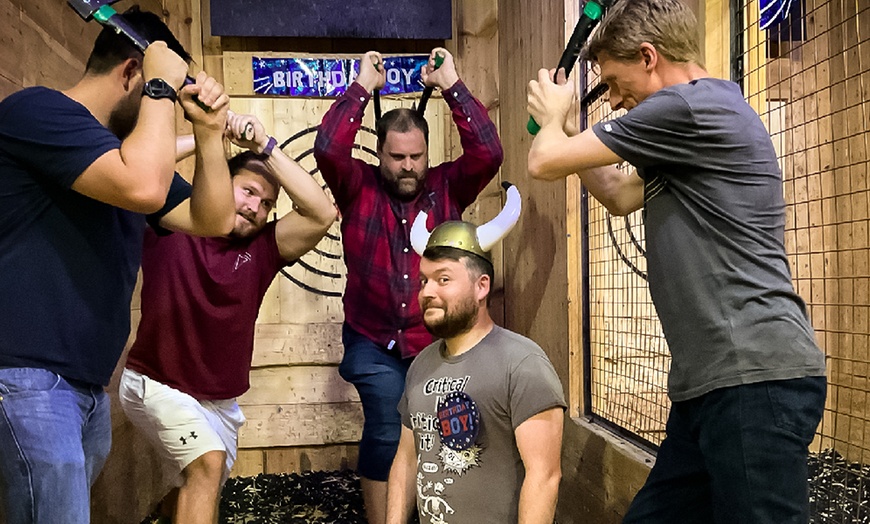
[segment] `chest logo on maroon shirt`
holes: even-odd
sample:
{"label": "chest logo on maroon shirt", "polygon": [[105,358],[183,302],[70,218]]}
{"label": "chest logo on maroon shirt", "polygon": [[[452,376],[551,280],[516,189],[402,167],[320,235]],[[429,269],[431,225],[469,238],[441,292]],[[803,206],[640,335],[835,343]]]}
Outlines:
{"label": "chest logo on maroon shirt", "polygon": [[238,270],[240,266],[252,260],[252,255],[247,252],[236,255],[237,257],[234,267],[234,271]]}

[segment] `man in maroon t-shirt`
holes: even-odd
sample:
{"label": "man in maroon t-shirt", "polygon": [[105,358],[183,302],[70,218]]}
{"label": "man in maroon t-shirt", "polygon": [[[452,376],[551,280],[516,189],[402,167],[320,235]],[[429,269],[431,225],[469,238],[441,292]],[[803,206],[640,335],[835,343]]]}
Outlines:
{"label": "man in maroon t-shirt", "polygon": [[[253,116],[229,115],[226,135],[238,146],[249,149],[228,161],[234,188],[236,215],[235,227],[228,237],[200,238],[182,234],[165,235],[153,230],[146,230],[142,263],[141,322],[121,380],[120,400],[127,417],[155,444],[180,473],[180,487],[167,500],[175,506],[173,522],[216,523],[218,495],[236,457],[238,429],[245,420],[235,399],[249,388],[249,373],[252,357],[255,322],[264,294],[278,271],[314,247],[337,217],[334,206],[310,174],[285,155]],[[281,186],[295,204],[295,210],[267,224]],[[253,138],[241,138],[253,127]]]}

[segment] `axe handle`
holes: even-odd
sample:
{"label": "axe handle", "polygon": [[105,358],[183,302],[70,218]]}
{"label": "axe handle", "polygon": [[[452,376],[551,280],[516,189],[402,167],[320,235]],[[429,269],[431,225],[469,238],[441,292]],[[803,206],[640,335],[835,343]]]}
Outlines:
{"label": "axe handle", "polygon": [[[425,110],[429,100],[434,91],[434,87],[430,86],[426,86],[422,93],[420,101],[418,107],[418,113],[422,116],[424,116]],[[437,52],[434,61],[434,66],[433,71],[439,69],[443,64],[444,60],[444,56],[438,53]]]}
{"label": "axe handle", "polygon": [[[567,79],[576,62],[584,44],[602,17],[605,11],[614,2],[606,0],[588,0],[560,58],[553,80],[555,83],[559,68],[564,70]],[[527,125],[527,131],[534,136],[540,131],[540,126],[530,115]]]}

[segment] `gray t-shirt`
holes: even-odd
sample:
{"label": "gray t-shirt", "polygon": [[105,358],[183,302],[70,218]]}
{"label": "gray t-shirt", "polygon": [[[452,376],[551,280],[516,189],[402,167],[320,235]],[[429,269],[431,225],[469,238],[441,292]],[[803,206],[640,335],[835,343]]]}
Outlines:
{"label": "gray t-shirt", "polygon": [[694,398],[718,388],[763,381],[825,375],[824,356],[815,343],[803,300],[794,292],[784,246],[784,199],[781,173],[769,134],[734,82],[706,78],[659,90],[620,118],[595,124],[592,131],[610,149],[636,167],[644,183],[644,216],[649,286],[672,356],[668,393],[674,402]]}
{"label": "gray t-shirt", "polygon": [[[548,358],[538,345],[525,337],[496,326],[491,332],[471,350],[456,357],[445,356],[443,341],[437,341],[426,348],[416,357],[407,374],[405,392],[399,404],[403,424],[413,430],[418,459],[416,492],[418,513],[422,524],[506,524],[518,521],[518,499],[524,476],[524,469],[513,431],[530,417],[553,407],[566,407],[561,384]],[[445,446],[438,426],[450,426],[447,416],[439,420],[437,404],[454,392],[464,392],[473,402],[480,419],[479,432],[464,451]],[[474,435],[461,430],[472,425],[453,419],[459,433],[452,433],[445,427],[445,439]]]}

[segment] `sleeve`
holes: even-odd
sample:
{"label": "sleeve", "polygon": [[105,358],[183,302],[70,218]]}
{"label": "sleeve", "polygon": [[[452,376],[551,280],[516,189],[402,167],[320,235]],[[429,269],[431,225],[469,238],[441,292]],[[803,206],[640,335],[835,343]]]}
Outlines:
{"label": "sleeve", "polygon": [[402,424],[409,429],[413,429],[410,418],[409,405],[408,407],[407,387],[401,397],[397,406],[397,408],[401,418]]}
{"label": "sleeve", "polygon": [[697,154],[691,146],[698,129],[690,107],[684,98],[678,93],[665,89],[655,93],[622,116],[615,119],[596,123],[593,127],[593,132],[609,149],[634,166],[643,169],[664,163],[671,164],[691,164],[697,162]]}
{"label": "sleeve", "polygon": [[475,201],[478,195],[497,173],[503,161],[503,151],[496,127],[489,117],[486,109],[481,102],[474,97],[461,80],[444,93],[444,98],[451,109],[453,121],[457,127],[463,152],[459,158],[446,165],[451,197],[463,209]]}
{"label": "sleeve", "polygon": [[34,88],[5,103],[0,111],[0,139],[6,153],[30,171],[36,173],[65,188],[69,188],[82,173],[96,160],[109,151],[120,147],[120,140],[99,122],[81,105],[58,92],[44,88]]}
{"label": "sleeve", "polygon": [[357,83],[353,83],[344,94],[336,100],[324,116],[318,130],[314,146],[314,156],[322,176],[329,187],[340,209],[343,209],[356,193],[361,185],[366,163],[351,156],[357,133],[360,129],[365,108],[371,95]]}
{"label": "sleeve", "polygon": [[510,398],[511,422],[514,429],[531,417],[541,412],[554,407],[566,408],[562,386],[549,360],[542,354],[533,354],[524,358],[511,373],[510,382]]}
{"label": "sleeve", "polygon": [[159,225],[160,220],[182,202],[191,197],[192,188],[190,184],[176,172],[170,187],[164,206],[156,212],[146,216],[146,221],[157,234],[161,236],[172,234],[171,230],[164,228]]}

